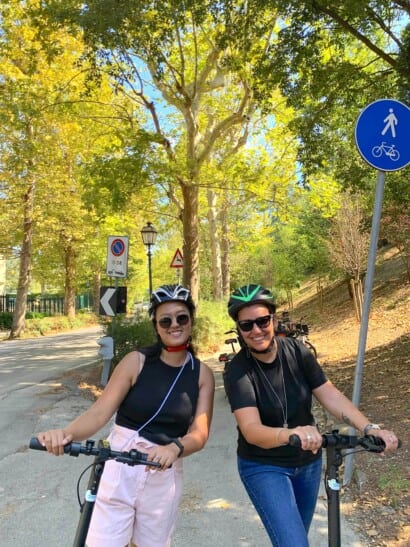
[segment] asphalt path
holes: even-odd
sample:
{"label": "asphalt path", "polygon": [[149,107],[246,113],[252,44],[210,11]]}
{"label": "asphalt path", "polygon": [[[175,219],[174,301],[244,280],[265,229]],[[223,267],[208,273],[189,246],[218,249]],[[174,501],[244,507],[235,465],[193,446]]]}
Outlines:
{"label": "asphalt path", "polygon": [[[96,342],[100,335],[99,329],[83,329],[79,332],[38,339],[0,343],[0,543],[1,547],[68,547],[72,546],[80,513],[76,493],[77,480],[91,459],[83,456],[76,458],[66,456],[56,458],[45,453],[27,449],[29,440],[37,431],[63,426],[89,407],[90,403],[74,383],[61,375],[75,368],[95,366],[98,347]],[[230,547],[269,547],[270,543],[237,475],[235,459],[236,434],[234,421],[224,394],[219,364],[215,358],[206,362],[214,369],[217,384],[214,415],[210,439],[204,450],[184,460],[185,483],[179,519],[172,547],[198,547],[207,546]],[[310,535],[311,547],[327,547],[327,521],[325,498],[321,492]],[[352,547],[364,546],[342,517],[342,545]],[[80,496],[82,497],[88,481],[88,471],[81,483]],[[95,438],[103,437],[109,430],[109,424]]]}

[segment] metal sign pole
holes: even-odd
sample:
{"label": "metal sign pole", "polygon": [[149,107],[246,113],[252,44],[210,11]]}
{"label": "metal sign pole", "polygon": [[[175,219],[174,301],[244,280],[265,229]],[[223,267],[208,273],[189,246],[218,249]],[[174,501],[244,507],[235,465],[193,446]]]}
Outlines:
{"label": "metal sign pole", "polygon": [[[374,273],[385,180],[385,172],[396,171],[405,167],[410,164],[410,108],[405,104],[393,99],[381,99],[369,104],[360,114],[356,124],[355,137],[357,147],[364,160],[370,165],[378,170],[378,174],[371,234],[371,238],[366,276],[363,309],[359,336],[358,351],[352,400],[355,405],[359,406],[365,352]],[[345,463],[344,484],[348,484],[351,480],[353,468],[353,454],[348,454]],[[354,435],[356,431],[350,428],[350,434]]]}
{"label": "metal sign pole", "polygon": [[[366,346],[371,300],[377,249],[378,238],[382,207],[385,181],[385,173],[379,170],[378,175],[371,234],[371,238],[365,282],[363,309],[360,329],[354,386],[352,400],[355,405],[359,407],[363,373],[363,369]],[[351,480],[353,468],[353,454],[347,454],[345,462],[344,484],[348,484]],[[351,427],[350,435],[355,435],[355,430]]]}

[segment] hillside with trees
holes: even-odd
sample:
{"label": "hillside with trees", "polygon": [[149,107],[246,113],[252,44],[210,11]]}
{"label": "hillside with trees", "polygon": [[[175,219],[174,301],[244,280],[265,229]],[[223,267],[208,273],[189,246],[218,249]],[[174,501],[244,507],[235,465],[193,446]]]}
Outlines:
{"label": "hillside with trees", "polygon": [[[0,232],[0,255],[18,260],[18,270],[7,286],[17,293],[12,338],[24,331],[27,294],[33,291],[64,294],[66,316],[75,315],[74,295],[90,286],[97,304],[100,287],[114,283],[105,274],[106,244],[108,235],[128,235],[131,241],[127,285],[130,311],[134,302],[147,300],[147,261],[139,230],[150,220],[159,232],[152,260],[154,285],[175,281],[175,272],[168,266],[176,249],[181,248],[184,259],[183,282],[190,287],[197,302],[225,300],[233,288],[249,280],[252,263],[252,280],[272,287],[279,300],[291,308],[295,290],[307,277],[313,278],[320,293],[336,279],[352,279],[358,314],[377,174],[360,157],[354,145],[354,125],[362,108],[383,96],[408,101],[410,7],[408,1],[354,2],[212,1],[110,2],[100,0],[63,2],[11,0],[0,5],[0,64],[1,68],[0,133],[0,219],[5,229]],[[406,169],[387,175],[380,236],[398,249],[410,279],[410,190]],[[353,239],[347,241],[341,221],[347,211],[356,212]]]}

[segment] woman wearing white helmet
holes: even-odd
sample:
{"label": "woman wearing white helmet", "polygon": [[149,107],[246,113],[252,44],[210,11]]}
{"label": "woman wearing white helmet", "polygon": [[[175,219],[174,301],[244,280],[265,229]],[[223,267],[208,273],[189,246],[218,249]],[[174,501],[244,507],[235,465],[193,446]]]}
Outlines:
{"label": "woman wearing white helmet", "polygon": [[195,308],[189,290],[179,285],[164,285],[152,293],[149,313],[159,340],[154,346],[130,352],[118,364],[102,394],[90,409],[64,428],[39,433],[38,438],[51,454],[63,455],[63,446],[70,442],[88,439],[103,427],[115,413],[115,424],[109,437],[112,450],[128,451],[134,448],[148,454],[148,459],[160,463],[160,470],[147,471],[144,466],[128,466],[115,461],[106,462],[97,495],[86,543],[88,547],[124,547],[130,540],[139,547],[169,547],[174,530],[182,488],[182,458],[202,449],[208,438],[213,406],[214,380],[211,370],[195,357],[191,344],[191,335]]}

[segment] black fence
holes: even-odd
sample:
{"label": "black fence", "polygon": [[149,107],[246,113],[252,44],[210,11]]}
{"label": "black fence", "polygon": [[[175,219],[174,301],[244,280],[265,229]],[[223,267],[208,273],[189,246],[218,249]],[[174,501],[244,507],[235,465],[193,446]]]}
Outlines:
{"label": "black fence", "polygon": [[[27,299],[27,312],[33,312],[44,313],[48,315],[58,315],[64,313],[64,298],[60,296],[29,296]],[[0,312],[14,312],[16,303],[16,295],[0,295]],[[76,310],[87,309],[93,310],[93,300],[92,295],[87,294],[85,295],[80,295],[76,296]]]}

